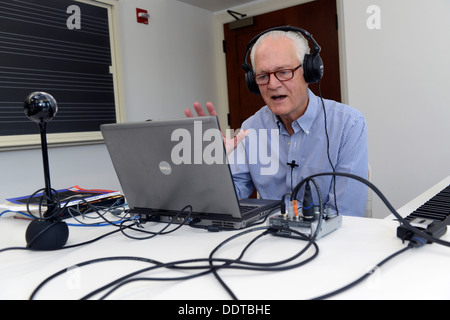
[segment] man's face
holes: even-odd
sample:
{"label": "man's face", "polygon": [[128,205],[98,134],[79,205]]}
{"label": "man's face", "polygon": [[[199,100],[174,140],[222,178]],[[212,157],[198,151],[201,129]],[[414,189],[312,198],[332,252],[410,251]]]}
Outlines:
{"label": "man's face", "polygon": [[[303,67],[295,70],[294,77],[290,80],[282,82],[277,79],[274,74],[270,75],[269,83],[265,85],[259,85],[260,92],[262,97],[272,112],[284,119],[288,118],[292,121],[302,116],[305,111],[308,104],[308,86],[303,77]],[[281,69],[294,69],[303,63],[298,60],[293,42],[291,39],[283,37],[278,39],[268,37],[256,48],[255,57],[255,74],[274,72]]]}

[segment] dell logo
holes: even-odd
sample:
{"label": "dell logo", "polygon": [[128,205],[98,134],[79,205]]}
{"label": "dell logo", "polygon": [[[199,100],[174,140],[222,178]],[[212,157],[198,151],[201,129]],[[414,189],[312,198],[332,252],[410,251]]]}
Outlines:
{"label": "dell logo", "polygon": [[172,169],[171,165],[167,162],[165,161],[161,161],[159,164],[159,168],[161,172],[165,175],[170,175],[172,173]]}

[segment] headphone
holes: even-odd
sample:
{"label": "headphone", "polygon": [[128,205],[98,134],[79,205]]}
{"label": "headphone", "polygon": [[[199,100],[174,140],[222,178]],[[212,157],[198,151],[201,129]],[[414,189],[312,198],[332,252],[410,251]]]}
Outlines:
{"label": "headphone", "polygon": [[319,54],[321,49],[321,48],[309,32],[301,28],[286,26],[282,26],[269,29],[261,33],[252,39],[247,45],[242,68],[245,72],[245,81],[248,88],[253,94],[260,94],[260,90],[255,80],[255,74],[252,67],[247,61],[248,56],[253,46],[261,36],[272,31],[286,31],[284,32],[292,31],[300,33],[307,38],[313,43],[312,54],[305,54],[303,64],[303,73],[305,81],[310,84],[319,82],[323,76],[324,70],[323,62]]}

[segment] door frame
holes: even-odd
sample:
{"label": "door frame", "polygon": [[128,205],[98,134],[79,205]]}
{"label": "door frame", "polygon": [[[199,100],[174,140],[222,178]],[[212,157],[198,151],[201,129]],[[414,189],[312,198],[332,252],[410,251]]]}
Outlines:
{"label": "door frame", "polygon": [[[215,49],[217,62],[216,66],[217,78],[217,94],[218,100],[214,102],[215,107],[218,114],[219,121],[222,128],[229,128],[228,123],[229,104],[225,53],[224,54],[222,42],[224,39],[224,24],[234,21],[234,18],[230,16],[227,12],[221,12],[214,15],[214,36],[216,45]],[[340,70],[341,92],[341,98],[343,103],[348,104],[347,69],[345,49],[345,35],[343,13],[343,0],[336,0],[338,19],[338,35]],[[233,9],[242,13],[246,13],[250,16],[254,16],[286,8],[314,1],[315,0],[288,0],[281,2],[278,0],[267,0],[265,2],[240,6]]]}

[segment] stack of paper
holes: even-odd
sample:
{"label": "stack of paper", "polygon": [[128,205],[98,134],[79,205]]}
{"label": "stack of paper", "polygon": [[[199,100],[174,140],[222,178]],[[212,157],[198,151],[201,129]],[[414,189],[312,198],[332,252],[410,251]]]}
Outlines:
{"label": "stack of paper", "polygon": [[[78,206],[77,209],[82,212],[90,207],[85,203],[88,202],[97,206],[109,206],[115,204],[124,204],[124,196],[118,191],[99,189],[84,189],[78,186],[74,186],[66,189],[57,190],[60,208]],[[0,210],[27,213],[27,203],[29,203],[28,209],[35,215],[39,215],[39,212],[44,213],[46,209],[46,203],[43,199],[43,193],[41,192],[30,198],[30,195],[6,199],[5,203],[0,205]],[[66,209],[61,214],[69,216]],[[23,214],[17,217],[27,218]],[[57,199],[56,195],[53,195],[54,199]]]}

